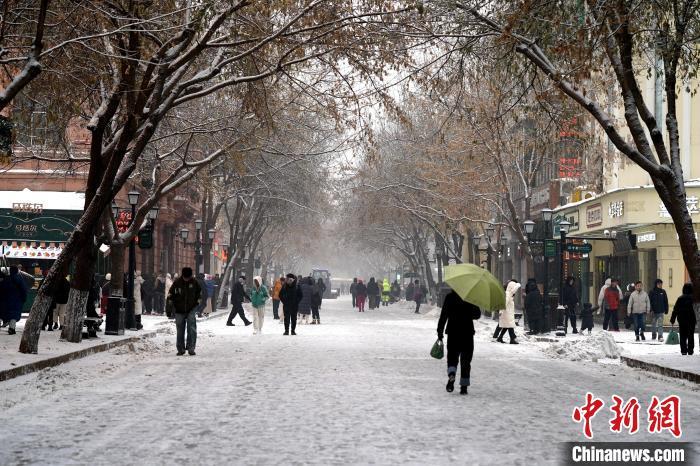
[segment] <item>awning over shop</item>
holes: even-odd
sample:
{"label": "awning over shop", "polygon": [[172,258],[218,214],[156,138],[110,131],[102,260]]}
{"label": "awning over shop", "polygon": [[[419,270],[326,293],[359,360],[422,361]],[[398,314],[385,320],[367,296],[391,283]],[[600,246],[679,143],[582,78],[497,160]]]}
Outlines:
{"label": "awning over shop", "polygon": [[9,259],[24,259],[47,260],[54,260],[59,256],[63,249],[63,243],[45,242],[4,241],[0,243],[0,255],[4,256]]}

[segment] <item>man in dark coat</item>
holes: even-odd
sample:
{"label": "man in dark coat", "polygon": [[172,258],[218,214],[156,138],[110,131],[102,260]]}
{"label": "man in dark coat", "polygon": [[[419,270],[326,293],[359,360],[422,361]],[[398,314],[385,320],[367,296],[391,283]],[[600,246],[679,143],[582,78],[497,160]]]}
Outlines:
{"label": "man in dark coat", "polygon": [[658,333],[658,341],[663,341],[663,320],[669,309],[668,300],[666,292],[663,288],[663,281],[660,279],[655,279],[654,288],[648,292],[652,315],[652,340],[656,339]]}
{"label": "man in dark coat", "polygon": [[470,374],[471,364],[474,348],[474,327],[473,320],[480,318],[481,312],[478,307],[461,299],[455,292],[451,291],[445,298],[437,328],[438,339],[442,341],[444,333],[448,335],[447,348],[447,367],[448,379],[446,391],[453,392],[458,362],[461,366],[460,394],[467,395],[467,388],[470,384]]}
{"label": "man in dark coat", "polygon": [[285,331],[283,335],[289,335],[290,325],[291,322],[291,335],[296,335],[295,331],[297,322],[297,313],[299,308],[299,304],[303,298],[303,294],[301,289],[298,285],[296,278],[293,274],[287,274],[286,279],[286,283],[280,292],[280,299],[283,305]]}
{"label": "man in dark coat", "polygon": [[[177,333],[176,344],[178,357],[184,355],[186,350],[191,356],[195,356],[196,336],[196,309],[200,303],[201,297],[201,289],[199,284],[193,276],[192,268],[187,267],[182,269],[182,273],[170,288],[167,300],[172,304],[175,314]],[[185,346],[185,326],[187,330],[187,342]]]}
{"label": "man in dark coat", "polygon": [[238,314],[244,322],[246,327],[247,326],[253,323],[246,318],[242,304],[245,299],[251,300],[246,292],[243,285],[247,279],[242,274],[234,285],[231,291],[231,303],[233,307],[228,317],[226,326],[235,326],[232,321]]}
{"label": "man in dark coat", "polygon": [[568,329],[568,321],[571,321],[574,334],[578,333],[575,313],[577,305],[579,304],[578,294],[574,285],[574,276],[568,276],[566,282],[563,288],[562,297],[562,303],[565,308],[564,315],[564,325],[565,333]]}
{"label": "man in dark coat", "polygon": [[356,277],[353,280],[349,290],[351,295],[353,308],[357,307],[356,304],[356,298],[357,294],[356,291],[358,280]]}
{"label": "man in dark coat", "polygon": [[537,285],[534,281],[529,280],[526,286],[526,293],[524,306],[528,321],[531,335],[544,332],[543,321],[543,307],[542,296]]}
{"label": "man in dark coat", "polygon": [[671,324],[675,324],[676,319],[678,320],[680,341],[680,349],[682,355],[693,355],[694,351],[694,334],[697,321],[693,306],[693,287],[691,283],[686,283],[683,287],[681,296],[677,300],[674,306],[671,318]]}
{"label": "man in dark coat", "polygon": [[0,310],[0,319],[4,322],[9,322],[8,334],[12,335],[16,334],[16,322],[21,319],[22,309],[27,298],[28,289],[25,281],[19,273],[19,269],[15,266],[9,266],[9,275],[4,274],[0,275]]}

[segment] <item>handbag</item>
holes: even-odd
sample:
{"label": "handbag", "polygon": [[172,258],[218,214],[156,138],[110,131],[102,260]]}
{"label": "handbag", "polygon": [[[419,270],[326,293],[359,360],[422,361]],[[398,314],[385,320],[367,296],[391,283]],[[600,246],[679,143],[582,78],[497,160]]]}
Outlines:
{"label": "handbag", "polygon": [[672,327],[668,334],[667,338],[665,343],[668,345],[678,345],[680,342],[679,334],[674,330],[674,327]]}
{"label": "handbag", "polygon": [[434,344],[430,352],[431,357],[435,358],[436,359],[442,359],[444,356],[444,346],[442,341],[438,339]]}

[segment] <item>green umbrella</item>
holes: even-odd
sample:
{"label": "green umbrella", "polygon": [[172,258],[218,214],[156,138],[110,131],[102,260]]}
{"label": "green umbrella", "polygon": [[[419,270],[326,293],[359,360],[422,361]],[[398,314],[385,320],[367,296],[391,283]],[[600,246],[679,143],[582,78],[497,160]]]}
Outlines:
{"label": "green umbrella", "polygon": [[445,277],[444,281],[465,301],[473,304],[484,310],[489,310],[493,311],[505,308],[505,294],[503,286],[492,274],[485,269],[473,264],[458,264],[445,267]]}

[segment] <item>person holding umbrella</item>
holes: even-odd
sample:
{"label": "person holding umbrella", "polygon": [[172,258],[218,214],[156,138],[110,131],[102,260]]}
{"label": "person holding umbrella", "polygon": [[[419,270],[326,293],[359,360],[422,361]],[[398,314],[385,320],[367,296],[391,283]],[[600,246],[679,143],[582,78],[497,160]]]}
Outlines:
{"label": "person holding umbrella", "polygon": [[453,392],[456,378],[457,365],[461,365],[460,394],[467,395],[470,382],[471,361],[473,356],[475,331],[473,321],[481,317],[481,307],[488,309],[500,309],[505,308],[505,294],[502,286],[495,277],[485,270],[472,264],[459,264],[445,267],[445,281],[452,290],[445,298],[437,328],[438,339],[442,341],[444,334],[448,334],[447,349],[447,365],[448,381],[446,387],[447,392]]}

